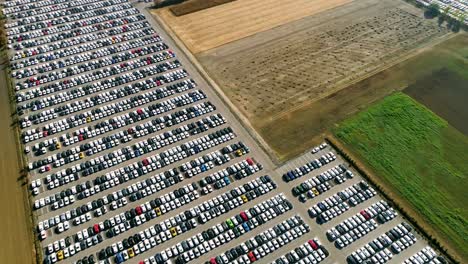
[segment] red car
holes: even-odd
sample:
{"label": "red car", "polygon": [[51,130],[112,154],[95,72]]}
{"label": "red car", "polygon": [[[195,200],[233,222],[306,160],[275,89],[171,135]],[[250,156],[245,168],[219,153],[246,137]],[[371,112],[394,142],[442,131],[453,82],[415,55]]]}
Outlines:
{"label": "red car", "polygon": [[247,158],[246,160],[247,162],[250,166],[254,165],[254,163],[252,159],[251,158]]}
{"label": "red car", "polygon": [[137,215],[141,215],[143,212],[141,207],[139,206],[138,206],[135,208]]}
{"label": "red car", "polygon": [[253,262],[257,260],[253,253],[254,252],[250,252],[247,254],[251,262]]}
{"label": "red car", "polygon": [[313,240],[309,240],[308,242],[311,247],[315,250],[319,249],[318,248],[318,247],[317,243]]}
{"label": "red car", "polygon": [[217,264],[216,259],[215,258],[211,258],[210,260],[210,264]]}
{"label": "red car", "polygon": [[146,159],[145,158],[142,162],[144,166],[145,166],[149,165],[149,161]]}
{"label": "red car", "polygon": [[244,221],[248,221],[248,217],[245,212],[242,211],[240,214],[240,216]]}
{"label": "red car", "polygon": [[363,210],[361,211],[360,212],[360,213],[366,220],[370,219],[370,215],[365,211]]}
{"label": "red car", "polygon": [[93,227],[94,231],[96,234],[100,232],[100,228],[98,224],[95,224]]}

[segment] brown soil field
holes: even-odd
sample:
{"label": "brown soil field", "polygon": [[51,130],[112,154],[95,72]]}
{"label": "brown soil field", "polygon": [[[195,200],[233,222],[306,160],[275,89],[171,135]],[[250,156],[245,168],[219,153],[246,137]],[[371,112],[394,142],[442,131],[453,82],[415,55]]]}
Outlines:
{"label": "brown soil field", "polygon": [[152,11],[163,19],[186,45],[192,53],[196,53],[214,48],[230,42],[250,36],[263,31],[277,27],[282,25],[323,11],[328,10],[352,1],[353,0],[241,0],[232,2],[186,15],[178,17],[171,12],[169,8],[164,8]]}
{"label": "brown soil field", "polygon": [[174,6],[171,6],[170,9],[175,16],[181,16],[196,12],[202,10],[214,7],[223,4],[231,2],[237,0],[190,0]]}
{"label": "brown soil field", "polygon": [[453,71],[444,68],[435,72],[428,78],[419,80],[404,90],[404,92],[412,97],[432,110],[432,111],[446,120],[453,126],[466,135],[468,135],[468,109],[466,100],[468,97],[468,79],[467,79]]}
{"label": "brown soil field", "polygon": [[415,51],[447,37],[449,33],[448,28],[439,26],[436,19],[432,20],[425,19],[422,11],[402,1],[384,0],[357,0],[345,5],[242,39],[196,55],[198,59],[238,109],[250,122],[270,146],[281,161],[301,153],[317,141],[321,133],[340,120],[397,89],[404,89],[400,87],[349,86],[366,78],[411,56]]}
{"label": "brown soil field", "polygon": [[0,263],[12,263],[23,264],[34,263],[33,246],[33,241],[30,221],[30,215],[28,214],[26,190],[25,178],[21,177],[20,168],[20,155],[18,155],[14,127],[11,126],[13,122],[11,117],[9,97],[6,82],[6,73],[3,65],[0,65],[0,107],[0,118],[1,122],[0,133],[0,138],[2,139],[0,151],[0,199],[2,207],[2,213],[0,219],[0,232],[1,236],[0,243]]}

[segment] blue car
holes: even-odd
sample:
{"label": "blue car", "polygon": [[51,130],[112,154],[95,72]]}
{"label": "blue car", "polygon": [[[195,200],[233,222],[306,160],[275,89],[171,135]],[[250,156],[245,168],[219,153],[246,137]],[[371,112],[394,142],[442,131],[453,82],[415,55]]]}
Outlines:
{"label": "blue car", "polygon": [[115,262],[118,264],[124,262],[124,257],[123,259],[122,253],[118,253],[115,257]]}
{"label": "blue car", "polygon": [[295,178],[294,174],[290,171],[289,171],[285,174],[284,175],[284,180],[287,182],[294,180]]}
{"label": "blue car", "polygon": [[229,178],[227,176],[223,178],[225,179],[224,180],[226,184],[230,184],[231,183]]}
{"label": "blue car", "polygon": [[244,222],[242,225],[246,232],[250,231],[250,228],[247,223]]}

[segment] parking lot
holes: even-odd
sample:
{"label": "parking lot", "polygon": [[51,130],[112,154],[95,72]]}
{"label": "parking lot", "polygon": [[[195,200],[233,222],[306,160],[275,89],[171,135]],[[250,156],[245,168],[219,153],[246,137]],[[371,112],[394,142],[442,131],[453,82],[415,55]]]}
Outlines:
{"label": "parking lot", "polygon": [[[262,263],[343,263],[353,255],[358,255],[362,263],[364,258],[399,263],[420,251],[427,245],[417,232],[411,231],[416,241],[405,241],[408,229],[389,235],[391,242],[371,251],[362,247],[404,221],[391,207],[368,209],[383,199],[328,146],[322,145],[279,168],[274,165],[178,48],[148,13],[144,4],[118,0],[100,1],[22,0],[5,2],[4,12],[7,17],[8,44],[24,151],[29,161],[31,201],[37,221],[34,231],[43,248],[44,263],[188,263],[248,263],[258,261]],[[356,216],[360,224],[375,223],[371,229],[357,227],[356,219],[349,223],[345,232],[335,235],[345,246],[339,250],[326,232],[352,216]],[[340,198],[325,200],[345,189],[350,192]],[[309,208],[316,208],[314,217]]]}
{"label": "parking lot", "polygon": [[[448,10],[448,15],[456,19],[458,19],[462,16],[459,15],[466,15],[468,12],[468,1],[464,0],[417,0],[417,2],[418,2],[425,6],[428,6],[433,3],[438,5],[441,11],[445,13],[445,10]],[[461,21],[465,24],[468,25],[468,18],[465,17],[464,21]]]}

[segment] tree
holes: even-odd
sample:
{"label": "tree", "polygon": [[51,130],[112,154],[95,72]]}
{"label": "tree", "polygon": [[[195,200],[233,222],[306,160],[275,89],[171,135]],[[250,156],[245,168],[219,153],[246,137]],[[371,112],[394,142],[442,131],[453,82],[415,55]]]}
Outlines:
{"label": "tree", "polygon": [[466,29],[465,21],[466,17],[466,13],[463,13],[459,12],[457,16],[459,24],[461,25],[459,26],[463,26]]}
{"label": "tree", "polygon": [[439,25],[443,23],[445,19],[446,20],[450,23],[450,21],[451,17],[449,12],[451,7],[448,4],[444,9],[442,13],[438,16],[439,18]]}
{"label": "tree", "polygon": [[459,12],[457,12],[452,19],[452,17],[448,17],[451,19],[449,21],[452,31],[457,32],[459,31],[462,25],[464,25],[465,16],[466,15]]}
{"label": "tree", "polygon": [[428,6],[427,13],[430,17],[435,17],[439,15],[440,13],[440,6],[436,3],[432,3]]}

